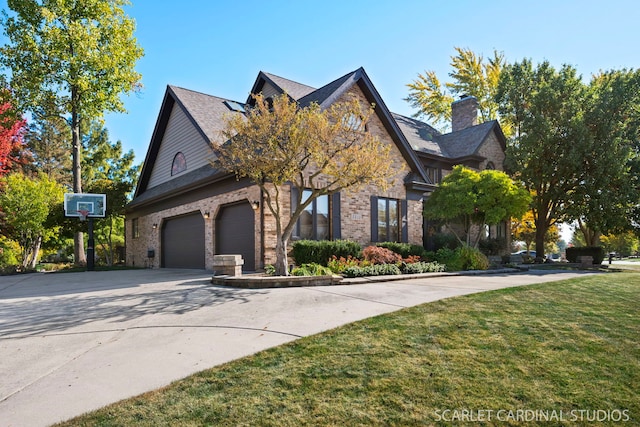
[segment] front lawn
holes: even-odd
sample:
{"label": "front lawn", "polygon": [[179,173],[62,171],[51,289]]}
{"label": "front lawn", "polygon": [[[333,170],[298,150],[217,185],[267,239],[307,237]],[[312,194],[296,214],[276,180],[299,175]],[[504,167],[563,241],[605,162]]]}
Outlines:
{"label": "front lawn", "polygon": [[[244,425],[248,426],[387,425],[401,426],[446,425],[510,425],[536,425],[592,425],[591,419],[600,419],[600,425],[640,424],[640,315],[640,273],[609,273],[566,281],[502,290],[449,299],[365,320],[273,349],[202,372],[166,387],[110,406],[61,425],[122,426]],[[547,416],[554,422],[542,422]]]}

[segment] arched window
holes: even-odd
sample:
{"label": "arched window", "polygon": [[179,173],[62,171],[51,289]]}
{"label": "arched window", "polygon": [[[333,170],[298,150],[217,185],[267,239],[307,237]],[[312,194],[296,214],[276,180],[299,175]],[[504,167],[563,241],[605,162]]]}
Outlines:
{"label": "arched window", "polygon": [[487,170],[495,170],[495,166],[493,162],[489,161],[491,162],[488,162],[485,168]]}
{"label": "arched window", "polygon": [[171,174],[172,176],[180,173],[186,170],[187,168],[185,155],[182,152],[178,152],[174,157],[172,164],[171,170]]}
{"label": "arched window", "polygon": [[343,124],[346,129],[358,132],[368,132],[368,125],[365,123],[363,127],[363,118],[355,114],[352,113],[347,116],[343,117]]}

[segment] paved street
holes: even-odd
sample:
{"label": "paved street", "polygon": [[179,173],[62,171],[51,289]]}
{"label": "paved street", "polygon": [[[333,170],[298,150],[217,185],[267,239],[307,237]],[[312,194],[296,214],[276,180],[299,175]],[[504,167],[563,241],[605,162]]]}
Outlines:
{"label": "paved street", "polygon": [[321,287],[250,290],[216,287],[209,284],[210,274],[201,270],[172,270],[163,269],[57,274],[35,274],[0,277],[0,422],[0,426],[45,426],[128,397],[161,387],[195,372],[275,346],[361,319],[444,298],[495,289],[564,279],[592,273],[542,271],[512,274],[436,277],[389,282]]}

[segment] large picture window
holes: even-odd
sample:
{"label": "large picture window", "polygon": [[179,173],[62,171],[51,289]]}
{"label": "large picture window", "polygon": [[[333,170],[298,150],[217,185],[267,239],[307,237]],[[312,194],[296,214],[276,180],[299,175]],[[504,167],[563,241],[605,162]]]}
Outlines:
{"label": "large picture window", "polygon": [[377,198],[377,219],[378,229],[377,235],[379,243],[387,241],[396,242],[400,242],[400,204],[398,199]]}
{"label": "large picture window", "polygon": [[[311,202],[305,209],[297,223],[297,235],[300,239],[319,240],[330,240],[329,201],[329,196],[324,195],[318,197]],[[303,204],[311,195],[311,190],[304,190],[302,200]]]}

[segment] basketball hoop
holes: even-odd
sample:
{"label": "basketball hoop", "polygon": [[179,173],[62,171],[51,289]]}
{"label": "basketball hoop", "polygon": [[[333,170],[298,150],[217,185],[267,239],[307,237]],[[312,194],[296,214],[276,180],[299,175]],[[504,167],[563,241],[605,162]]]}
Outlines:
{"label": "basketball hoop", "polygon": [[80,221],[85,221],[90,212],[90,211],[82,209],[77,210],[78,214],[79,212],[79,217]]}

